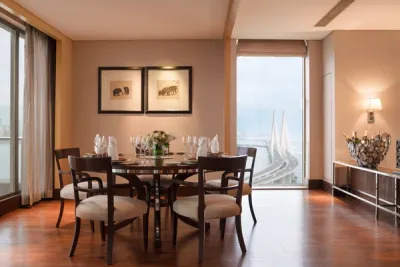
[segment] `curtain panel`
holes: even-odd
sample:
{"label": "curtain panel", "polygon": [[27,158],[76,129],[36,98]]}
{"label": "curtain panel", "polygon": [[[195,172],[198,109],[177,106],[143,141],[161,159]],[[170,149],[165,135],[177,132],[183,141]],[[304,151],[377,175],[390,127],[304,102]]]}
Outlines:
{"label": "curtain panel", "polygon": [[27,24],[25,36],[25,79],[24,102],[24,128],[22,146],[22,157],[21,189],[22,205],[30,205],[41,200],[43,198],[51,198],[53,195],[53,178],[54,174],[53,170],[54,124],[54,113],[55,57],[55,41],[51,38]]}
{"label": "curtain panel", "polygon": [[307,53],[307,46],[305,41],[301,40],[239,40],[237,46],[237,55],[240,56],[293,56],[306,57]]}

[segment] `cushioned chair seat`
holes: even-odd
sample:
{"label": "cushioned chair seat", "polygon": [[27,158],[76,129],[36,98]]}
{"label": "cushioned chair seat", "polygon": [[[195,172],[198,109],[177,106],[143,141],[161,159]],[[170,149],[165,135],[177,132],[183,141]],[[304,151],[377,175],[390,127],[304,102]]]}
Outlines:
{"label": "cushioned chair seat", "polygon": [[[169,187],[172,183],[172,175],[161,175],[160,178],[160,182],[161,186],[165,187]],[[154,180],[153,175],[139,175],[138,178],[143,182],[147,182],[151,184],[153,187],[153,182]]]}
{"label": "cushioned chair seat", "polygon": [[[247,195],[251,194],[252,190],[251,186],[247,183],[243,183],[243,188],[242,195]],[[218,180],[213,180],[206,182],[207,187],[208,186],[215,187],[221,187],[221,181],[220,179]],[[237,195],[237,191],[236,189],[234,190],[228,190],[227,193],[228,195],[235,196]],[[236,181],[229,180],[228,185],[230,186],[234,186],[238,184],[238,182]],[[218,194],[220,193],[215,191],[210,191],[207,193]]]}
{"label": "cushioned chair seat", "polygon": [[[217,219],[230,217],[240,215],[241,211],[239,206],[236,202],[236,198],[228,195],[218,194],[213,194],[211,195],[205,195],[205,206],[206,204],[205,213],[205,219]],[[176,200],[173,204],[173,208],[176,213],[183,216],[196,220],[198,219],[198,196],[189,196],[191,197],[186,197]]]}
{"label": "cushioned chair seat", "polygon": [[[60,192],[60,197],[64,199],[75,199],[74,194],[73,185],[72,183],[63,187]],[[88,182],[82,182],[78,184],[78,186],[83,188],[88,189]],[[80,199],[85,199],[87,195],[87,193],[85,192],[79,192],[79,195]],[[96,182],[92,182],[92,188],[95,189],[99,189],[99,184]],[[107,188],[107,184],[105,183],[103,183],[103,188]]]}
{"label": "cushioned chair seat", "polygon": [[[102,221],[107,222],[108,220],[108,212],[107,195],[97,195],[85,199],[80,202],[76,209],[76,216],[83,219]],[[148,207],[146,202],[142,200],[135,199],[127,197],[118,196],[114,196],[114,221],[119,222],[128,219],[137,217],[147,213],[147,209]]]}

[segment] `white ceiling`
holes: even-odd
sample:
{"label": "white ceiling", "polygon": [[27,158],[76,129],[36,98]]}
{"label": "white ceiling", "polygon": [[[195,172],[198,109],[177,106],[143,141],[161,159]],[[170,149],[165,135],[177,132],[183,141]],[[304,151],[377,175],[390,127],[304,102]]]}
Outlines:
{"label": "white ceiling", "polygon": [[223,34],[225,19],[228,7],[228,0],[169,0],[165,1],[159,0],[13,0],[58,30],[74,40],[122,40],[145,39],[205,39],[220,38]]}
{"label": "white ceiling", "polygon": [[[58,30],[74,40],[123,40],[146,39],[207,39],[222,38],[229,0],[98,0],[14,0]],[[232,36],[241,39],[322,39],[333,30],[400,30],[400,0],[356,0],[326,27],[318,28],[314,26],[339,0],[241,0]]]}
{"label": "white ceiling", "polygon": [[232,36],[235,38],[250,39],[322,39],[333,30],[400,30],[400,0],[356,0],[326,27],[313,27],[339,0],[243,0],[241,2]]}

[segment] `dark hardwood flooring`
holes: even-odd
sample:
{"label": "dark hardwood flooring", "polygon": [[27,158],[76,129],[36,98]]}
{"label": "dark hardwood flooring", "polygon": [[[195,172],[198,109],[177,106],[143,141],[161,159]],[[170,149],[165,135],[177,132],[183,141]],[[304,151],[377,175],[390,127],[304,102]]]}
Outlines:
{"label": "dark hardwood flooring", "polygon": [[[162,229],[163,247],[159,250],[153,249],[153,227],[150,223],[149,241],[150,247],[148,252],[144,252],[140,221],[136,221],[133,225],[120,230],[116,235],[114,250],[114,266],[179,266],[258,267],[306,267],[355,266],[359,267],[380,266],[390,267],[400,265],[400,237],[397,228],[386,222],[374,220],[374,214],[363,212],[322,191],[277,191],[255,191],[253,198],[258,224],[254,226],[250,214],[246,197],[244,198],[243,231],[248,252],[242,257],[234,228],[234,219],[227,219],[225,241],[219,241],[218,222],[212,221],[210,232],[206,235],[205,258],[202,264],[197,263],[197,231],[181,222],[178,226],[178,244],[176,249],[172,248],[172,232],[169,211],[166,207],[162,211]],[[88,221],[84,221],[76,253],[72,259],[68,257],[74,227],[73,202],[67,202],[64,217],[59,229],[55,228],[59,205],[59,201],[45,201],[28,209],[21,209],[0,218],[0,266],[46,267],[65,266],[105,266],[106,249],[100,238],[97,223],[95,233],[91,233]]]}

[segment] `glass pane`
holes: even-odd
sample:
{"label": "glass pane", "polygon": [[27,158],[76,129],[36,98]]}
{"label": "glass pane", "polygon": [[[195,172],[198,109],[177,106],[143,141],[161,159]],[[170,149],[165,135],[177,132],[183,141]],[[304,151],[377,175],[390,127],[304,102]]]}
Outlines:
{"label": "glass pane", "polygon": [[297,57],[237,57],[237,145],[256,147],[257,152],[253,181],[253,187],[296,185],[303,185],[303,80],[303,58]]}
{"label": "glass pane", "polygon": [[0,101],[0,196],[10,193],[10,185],[11,181],[10,172],[10,102],[10,91],[11,86],[10,82],[11,70],[11,32],[4,29],[5,28],[0,27],[0,96],[1,94]]}
{"label": "glass pane", "polygon": [[22,154],[21,148],[23,133],[23,122],[24,112],[23,108],[24,100],[25,73],[25,39],[21,36],[19,39],[19,81],[18,104],[18,157],[18,178],[19,184],[21,181],[21,152]]}

